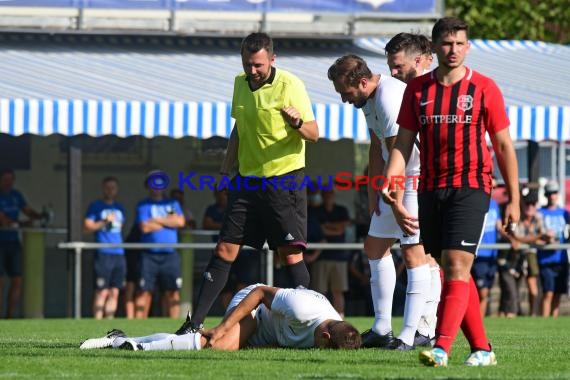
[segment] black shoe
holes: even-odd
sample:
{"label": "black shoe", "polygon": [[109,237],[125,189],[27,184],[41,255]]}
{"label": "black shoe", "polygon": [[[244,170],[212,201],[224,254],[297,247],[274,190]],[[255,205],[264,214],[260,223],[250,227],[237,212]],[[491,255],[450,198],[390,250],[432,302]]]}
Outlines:
{"label": "black shoe", "polygon": [[425,336],[416,331],[414,339],[414,346],[425,347],[432,347],[432,339],[427,336]]}
{"label": "black shoe", "polygon": [[395,339],[392,331],[391,331],[384,335],[380,335],[376,333],[370,329],[361,334],[362,343],[361,347],[368,348],[376,347],[389,349],[394,343]]}
{"label": "black shoe", "polygon": [[203,329],[203,325],[201,324],[197,326],[194,325],[191,321],[190,312],[188,312],[185,322],[182,325],[175,333],[177,335],[184,335],[190,333],[194,333],[199,331]]}
{"label": "black shoe", "polygon": [[117,329],[113,329],[109,331],[108,330],[106,337],[112,339],[114,339],[118,337],[126,337],[126,334],[121,330]]}
{"label": "black shoe", "polygon": [[134,341],[135,340],[127,339],[126,341],[119,346],[119,349],[132,351],[136,351],[143,350],[143,348],[141,344]]}
{"label": "black shoe", "polygon": [[413,350],[416,348],[413,346],[411,346],[407,344],[400,339],[399,338],[395,338],[394,340],[394,344],[389,349],[401,351],[406,351]]}

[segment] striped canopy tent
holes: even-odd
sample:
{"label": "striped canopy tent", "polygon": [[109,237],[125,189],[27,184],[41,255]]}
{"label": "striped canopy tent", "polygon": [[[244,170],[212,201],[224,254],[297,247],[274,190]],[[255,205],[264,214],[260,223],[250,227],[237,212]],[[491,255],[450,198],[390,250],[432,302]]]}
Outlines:
{"label": "striped canopy tent", "polygon": [[[86,134],[92,136],[116,135],[122,137],[141,135],[146,137],[165,136],[176,138],[191,136],[203,139],[215,136],[228,137],[233,123],[230,116],[230,101],[234,75],[240,70],[239,39],[184,39],[148,37],[70,37],[62,38],[11,36],[0,35],[0,42],[4,47],[0,52],[0,67],[5,75],[0,85],[0,132],[16,136],[28,133],[40,135],[61,134],[67,136]],[[570,74],[564,67],[570,56],[570,47],[529,41],[490,41],[474,40],[467,62],[471,67],[494,78],[504,93],[508,112],[512,124],[511,133],[514,140],[570,140]],[[338,56],[351,52],[364,56],[375,72],[388,73],[383,50],[386,39],[369,38],[349,41],[277,40],[277,66],[295,72],[306,84],[320,128],[321,137],[333,140],[347,138],[362,142],[369,139],[365,120],[361,112],[350,105],[343,104],[326,77],[326,71]]]}
{"label": "striped canopy tent", "polygon": [[[228,137],[231,129],[230,104],[234,76],[240,70],[239,39],[223,38],[184,38],[153,36],[115,36],[0,34],[0,66],[3,76],[0,86],[0,133],[12,135],[33,134],[45,136],[53,134],[98,136],[113,135],[124,137],[140,135],[150,138],[158,136],[208,138],[212,136]],[[514,139],[551,139],[559,141],[570,141],[570,74],[565,68],[570,56],[570,47],[521,41],[474,41],[467,63],[473,68],[494,78],[503,91],[513,127],[511,131]],[[354,40],[327,40],[289,39],[276,41],[277,67],[291,70],[304,81],[312,101],[322,137],[332,140],[346,138],[363,142],[369,139],[364,117],[361,112],[348,105],[342,105],[326,75],[327,70],[337,57],[349,53],[361,55],[375,72],[388,73],[383,48],[387,40],[370,38]],[[81,241],[80,187],[81,169],[81,149],[72,143],[68,157],[69,241]],[[561,165],[565,164],[564,150],[560,149]],[[566,168],[560,167],[560,178],[564,178]]]}
{"label": "striped canopy tent", "polygon": [[[230,102],[142,101],[20,99],[0,99],[0,132],[15,136],[29,133],[44,136],[55,134],[69,136],[85,134],[95,137],[114,135],[119,137],[142,136],[149,138],[160,136],[179,138],[190,136],[205,139],[215,136],[229,137],[233,123],[230,114]],[[540,141],[548,140],[565,141],[570,140],[570,106],[517,106],[509,105],[507,111],[512,124],[511,133],[513,139]],[[369,140],[366,122],[361,113],[351,105],[314,103],[313,107],[320,129],[321,138],[336,140],[347,138],[360,142],[365,142]]]}

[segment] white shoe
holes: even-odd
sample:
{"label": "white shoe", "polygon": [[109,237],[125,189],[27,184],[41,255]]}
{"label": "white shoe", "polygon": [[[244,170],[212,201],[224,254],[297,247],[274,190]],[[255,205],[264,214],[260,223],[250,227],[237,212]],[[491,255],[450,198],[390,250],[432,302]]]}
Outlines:
{"label": "white shoe", "polygon": [[493,351],[486,351],[480,350],[471,353],[466,359],[464,363],[467,366],[492,366],[497,365],[496,357]]}
{"label": "white shoe", "polygon": [[117,329],[113,329],[106,334],[106,336],[98,338],[91,338],[86,340],[80,345],[80,349],[98,349],[111,347],[114,340],[118,337],[126,337],[123,331]]}

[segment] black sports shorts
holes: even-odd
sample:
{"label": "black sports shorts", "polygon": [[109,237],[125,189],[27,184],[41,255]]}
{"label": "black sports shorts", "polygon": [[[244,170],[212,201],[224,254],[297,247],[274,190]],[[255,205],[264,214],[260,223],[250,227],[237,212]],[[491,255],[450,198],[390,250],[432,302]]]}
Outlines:
{"label": "black sports shorts", "polygon": [[238,176],[232,179],[229,193],[228,206],[220,233],[219,241],[242,245],[246,245],[258,249],[262,248],[266,239],[271,249],[283,246],[292,245],[299,246],[303,251],[306,247],[307,223],[307,203],[306,188],[299,189],[304,177],[304,169],[299,169],[275,178],[276,187],[269,185],[260,178]]}
{"label": "black sports shorts", "polygon": [[440,189],[433,191],[418,193],[420,233],[426,252],[439,259],[443,250],[454,249],[465,251],[475,254],[483,232],[486,215],[489,209],[490,195],[482,190],[466,188],[460,189]]}

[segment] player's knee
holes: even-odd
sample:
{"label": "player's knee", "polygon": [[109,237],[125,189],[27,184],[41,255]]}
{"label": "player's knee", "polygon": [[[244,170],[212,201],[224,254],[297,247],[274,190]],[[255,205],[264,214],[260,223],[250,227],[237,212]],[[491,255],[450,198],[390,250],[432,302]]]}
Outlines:
{"label": "player's knee", "polygon": [[219,242],[215,249],[215,255],[221,259],[227,262],[234,262],[239,252],[239,246],[229,243],[223,242]]}
{"label": "player's knee", "polygon": [[405,266],[409,269],[418,267],[426,264],[425,256],[422,251],[415,251],[411,250],[404,253],[403,256]]}
{"label": "player's knee", "polygon": [[381,259],[390,255],[391,255],[390,249],[392,245],[392,241],[390,240],[375,238],[369,236],[365,239],[364,246],[364,251],[366,255],[369,259]]}
{"label": "player's knee", "polygon": [[293,265],[303,261],[303,255],[302,251],[295,252],[291,251],[290,250],[288,254],[287,251],[280,251],[279,253],[281,259],[285,266],[286,265]]}

